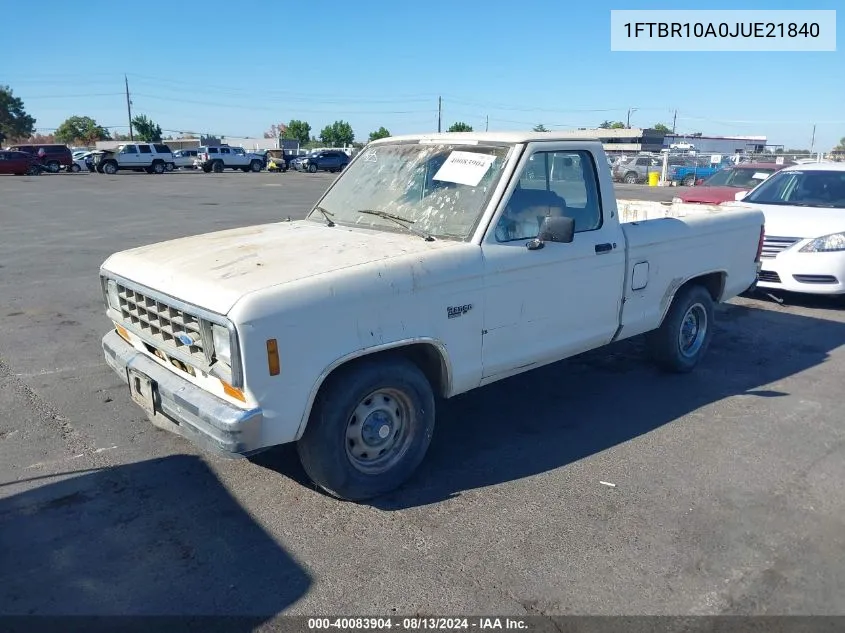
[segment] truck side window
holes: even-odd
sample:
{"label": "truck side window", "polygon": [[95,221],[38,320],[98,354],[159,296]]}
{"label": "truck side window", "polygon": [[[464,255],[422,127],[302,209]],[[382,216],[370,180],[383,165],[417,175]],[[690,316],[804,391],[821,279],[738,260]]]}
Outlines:
{"label": "truck side window", "polygon": [[497,225],[495,233],[498,242],[531,239],[537,236],[544,217],[551,215],[570,217],[575,220],[575,233],[595,230],[601,227],[601,209],[595,164],[592,155],[585,151],[568,151],[564,152],[537,152],[530,157],[520,175],[517,184]]}

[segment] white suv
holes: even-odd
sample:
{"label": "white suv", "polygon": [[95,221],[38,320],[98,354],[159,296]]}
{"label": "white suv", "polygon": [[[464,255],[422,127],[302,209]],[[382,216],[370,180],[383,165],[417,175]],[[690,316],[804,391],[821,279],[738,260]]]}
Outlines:
{"label": "white suv", "polygon": [[260,172],[265,166],[264,157],[254,153],[249,153],[240,147],[231,147],[227,145],[203,146],[198,148],[196,160],[194,164],[206,173],[214,172],[219,173],[226,169],[241,170],[245,172]]}
{"label": "white suv", "polygon": [[143,171],[150,173],[161,174],[174,168],[174,157],[169,147],[165,144],[151,143],[130,143],[118,146],[117,150],[101,150],[95,153],[94,162],[95,168],[99,173],[114,174],[120,170]]}

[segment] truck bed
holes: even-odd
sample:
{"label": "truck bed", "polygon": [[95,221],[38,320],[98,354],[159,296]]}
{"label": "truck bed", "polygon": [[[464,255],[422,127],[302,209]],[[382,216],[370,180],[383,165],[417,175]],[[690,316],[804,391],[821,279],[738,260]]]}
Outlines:
{"label": "truck bed", "polygon": [[735,207],[633,200],[617,200],[617,209],[628,249],[628,258],[620,332],[616,338],[624,338],[645,332],[657,326],[679,287],[694,276],[707,275],[716,301],[725,301],[745,291],[756,280],[757,264],[754,260],[760,237],[761,213]]}

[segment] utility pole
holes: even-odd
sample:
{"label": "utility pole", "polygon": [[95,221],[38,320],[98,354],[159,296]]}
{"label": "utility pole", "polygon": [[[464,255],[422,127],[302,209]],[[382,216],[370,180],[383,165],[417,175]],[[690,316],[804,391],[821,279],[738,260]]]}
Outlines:
{"label": "utility pole", "polygon": [[677,114],[677,110],[675,110],[674,113],[673,119],[672,134],[674,135],[676,132],[676,126]]}
{"label": "utility pole", "polygon": [[127,77],[125,74],[125,79],[126,99],[128,115],[129,128],[129,132],[130,140],[134,142],[134,135],[133,133],[132,122],[131,103]]}
{"label": "utility pole", "polygon": [[627,119],[626,128],[630,130],[630,117],[632,113],[637,111],[637,108],[629,108],[627,114]]}
{"label": "utility pole", "polygon": [[814,142],[816,129],[816,125],[814,123],[813,128],[812,137],[811,141],[810,152],[812,154],[814,150]]}
{"label": "utility pole", "polygon": [[486,115],[485,126],[485,131],[489,131],[489,115]]}
{"label": "utility pole", "polygon": [[441,131],[442,106],[442,99],[439,95],[438,100],[438,133],[442,132]]}

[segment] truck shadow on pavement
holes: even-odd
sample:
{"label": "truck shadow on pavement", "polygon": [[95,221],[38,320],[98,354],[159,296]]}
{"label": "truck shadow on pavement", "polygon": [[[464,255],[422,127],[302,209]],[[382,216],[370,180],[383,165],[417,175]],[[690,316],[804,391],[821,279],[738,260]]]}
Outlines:
{"label": "truck shadow on pavement", "polygon": [[[81,471],[65,479],[0,499],[0,543],[4,544],[0,572],[0,615],[83,616],[239,616],[225,619],[226,631],[250,631],[303,597],[311,586],[311,578],[242,508],[212,472],[199,458],[181,455],[96,470]],[[147,630],[154,630],[166,622],[151,621]],[[111,630],[127,630],[116,620]]]}
{"label": "truck shadow on pavement", "polygon": [[641,338],[624,341],[477,390],[442,403],[429,453],[415,476],[402,488],[370,503],[381,510],[398,510],[442,501],[472,489],[503,483],[559,468],[666,425],[702,407],[736,395],[774,399],[790,395],[768,385],[825,362],[830,352],[845,343],[845,323],[787,313],[779,310],[725,304],[717,307],[716,328],[709,352],[700,366],[690,375],[663,374],[650,363]]}

